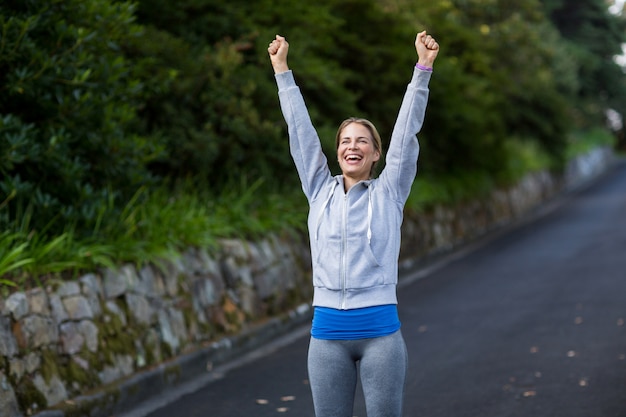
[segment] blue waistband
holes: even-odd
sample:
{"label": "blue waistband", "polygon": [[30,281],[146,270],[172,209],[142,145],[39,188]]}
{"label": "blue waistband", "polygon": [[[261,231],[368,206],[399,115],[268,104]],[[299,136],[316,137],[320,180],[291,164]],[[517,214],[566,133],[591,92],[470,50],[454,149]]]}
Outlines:
{"label": "blue waistband", "polygon": [[372,338],[386,336],[392,334],[400,329],[401,324],[398,316],[397,305],[393,304],[382,305],[348,310],[340,310],[331,308],[315,306],[311,332],[311,336],[318,339],[329,340],[350,340]]}

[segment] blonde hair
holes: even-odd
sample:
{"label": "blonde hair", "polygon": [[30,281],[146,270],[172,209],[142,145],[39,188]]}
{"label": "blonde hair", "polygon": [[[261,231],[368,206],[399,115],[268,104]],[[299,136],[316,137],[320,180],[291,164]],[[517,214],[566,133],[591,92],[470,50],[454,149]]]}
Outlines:
{"label": "blonde hair", "polygon": [[[383,152],[382,151],[382,143],[380,135],[377,130],[373,123],[366,119],[354,117],[350,117],[342,122],[339,127],[336,134],[336,151],[339,147],[342,132],[344,128],[350,124],[355,123],[362,125],[368,129],[373,139],[374,145],[375,150],[378,151],[381,157],[379,160],[382,159]],[[373,177],[375,171],[375,167],[378,161],[375,161],[372,165],[370,172],[370,177]]]}

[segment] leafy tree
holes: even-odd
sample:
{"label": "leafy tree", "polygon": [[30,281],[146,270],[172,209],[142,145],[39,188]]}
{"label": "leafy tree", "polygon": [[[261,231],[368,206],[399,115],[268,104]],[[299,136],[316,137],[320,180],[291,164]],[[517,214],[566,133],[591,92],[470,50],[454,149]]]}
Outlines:
{"label": "leafy tree", "polygon": [[4,194],[0,222],[6,228],[7,223],[23,221],[25,211],[33,212],[33,227],[42,228],[55,218],[61,228],[66,222],[87,224],[96,220],[101,207],[109,202],[126,198],[138,185],[151,182],[153,178],[146,168],[148,162],[161,153],[158,144],[129,132],[128,126],[136,119],[136,100],[143,87],[140,80],[131,78],[131,64],[120,52],[120,42],[123,38],[141,35],[133,20],[134,6],[128,2],[108,2],[96,0],[74,0],[43,2],[32,0],[3,1],[0,7],[0,153],[1,190]]}
{"label": "leafy tree", "polygon": [[[209,186],[220,190],[236,177],[253,178],[263,177],[276,184],[282,180],[295,181],[293,174],[284,176],[283,172],[293,170],[287,147],[286,133],[278,105],[275,83],[266,50],[268,42],[278,33],[285,34],[294,45],[290,59],[310,105],[312,117],[322,132],[338,123],[336,114],[354,114],[356,95],[345,88],[344,81],[348,75],[331,56],[328,47],[341,20],[333,15],[327,5],[291,0],[250,2],[237,0],[226,3],[202,0],[179,1],[174,8],[170,1],[140,2],[138,16],[151,35],[127,46],[129,56],[154,59],[154,66],[176,75],[175,80],[156,94],[147,96],[141,113],[143,133],[163,137],[168,145],[167,157],[153,167],[159,172],[176,176],[189,176],[209,182]],[[148,65],[139,76],[144,79],[154,69]],[[330,152],[331,142],[325,141]],[[163,86],[158,79],[154,85]]]}
{"label": "leafy tree", "polygon": [[562,162],[568,134],[570,130],[571,116],[569,109],[569,98],[576,89],[578,84],[576,62],[564,51],[562,38],[540,11],[535,0],[518,3],[518,8],[507,8],[500,15],[501,19],[491,25],[489,33],[494,45],[493,55],[494,87],[501,92],[503,98],[501,115],[506,123],[506,132],[510,135],[536,141],[552,156],[557,163]]}
{"label": "leafy tree", "polygon": [[280,140],[279,130],[274,124],[261,117],[253,97],[257,88],[254,71],[244,64],[242,49],[250,47],[239,42],[224,41],[215,45],[197,46],[152,27],[146,27],[146,36],[140,39],[131,39],[123,46],[127,55],[146,64],[134,67],[134,75],[146,81],[146,88],[139,111],[140,122],[135,127],[140,134],[159,138],[167,145],[163,157],[152,162],[150,167],[157,175],[178,178],[193,178],[203,185],[218,190],[235,177],[243,176],[253,179],[260,177],[271,178],[274,172],[289,162],[285,140]]}
{"label": "leafy tree", "polygon": [[442,52],[436,63],[436,70],[433,76],[437,87],[432,89],[428,114],[422,137],[424,160],[422,167],[424,171],[435,175],[468,172],[484,172],[495,176],[502,172],[507,157],[505,143],[511,136],[536,141],[558,160],[563,152],[568,125],[566,93],[572,90],[576,82],[575,69],[571,60],[562,60],[564,54],[560,52],[561,43],[557,33],[551,28],[536,0],[513,2],[501,0],[470,0],[426,3],[418,5],[405,0],[389,0],[384,3],[395,12],[410,16],[422,27],[426,28],[438,38]]}
{"label": "leafy tree", "polygon": [[579,126],[586,127],[604,123],[604,111],[608,108],[613,108],[623,115],[626,108],[626,87],[623,70],[612,58],[622,53],[622,46],[626,41],[626,21],[622,15],[616,15],[609,12],[607,2],[603,0],[584,0],[573,2],[568,2],[561,0],[543,0],[542,2],[551,20],[568,42],[567,49],[578,64],[579,87],[576,92],[574,102],[582,117],[578,119]]}

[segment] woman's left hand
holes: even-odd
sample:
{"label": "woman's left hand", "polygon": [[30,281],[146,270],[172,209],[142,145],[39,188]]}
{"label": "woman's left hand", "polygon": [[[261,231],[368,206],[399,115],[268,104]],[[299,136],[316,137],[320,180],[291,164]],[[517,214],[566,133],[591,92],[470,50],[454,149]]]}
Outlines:
{"label": "woman's left hand", "polygon": [[415,45],[418,56],[418,64],[423,66],[432,68],[439,51],[439,45],[435,39],[425,31],[421,31],[423,32],[418,33],[415,41]]}

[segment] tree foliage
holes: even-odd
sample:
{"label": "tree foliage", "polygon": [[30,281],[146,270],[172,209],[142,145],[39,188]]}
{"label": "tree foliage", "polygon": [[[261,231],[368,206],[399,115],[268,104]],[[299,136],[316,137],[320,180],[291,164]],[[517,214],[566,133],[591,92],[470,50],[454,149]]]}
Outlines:
{"label": "tree foliage", "polygon": [[4,1],[0,7],[0,24],[2,28],[0,46],[0,169],[2,174],[0,188],[5,195],[1,223],[5,228],[8,221],[23,219],[27,212],[33,213],[33,221],[41,228],[55,218],[62,224],[79,219],[86,222],[97,220],[99,208],[111,200],[121,201],[132,193],[137,185],[149,183],[152,177],[146,165],[161,152],[158,143],[132,132],[130,127],[136,118],[137,99],[143,87],[141,81],[131,77],[131,64],[119,50],[122,40],[141,36],[140,28],[133,24],[134,6],[128,2],[108,2],[97,0],[75,0],[43,2],[32,0]]}
{"label": "tree foliage", "polygon": [[626,85],[624,79],[624,70],[615,62],[614,57],[622,54],[622,46],[626,41],[626,22],[622,16],[611,14],[608,10],[606,0],[584,0],[573,2],[567,2],[560,0],[544,0],[543,3],[548,16],[563,37],[564,48],[578,64],[578,88],[573,95],[579,113],[578,124],[586,126],[602,123],[605,117],[604,113],[607,108],[617,109],[622,115],[626,106]]}
{"label": "tree foliage", "polygon": [[0,6],[0,190],[0,224],[7,226],[28,217],[40,229],[53,222],[75,224],[85,232],[97,227],[102,207],[120,207],[141,186],[161,188],[185,181],[218,193],[236,183],[255,183],[260,179],[275,190],[296,185],[273,76],[266,51],[267,44],[277,33],[286,36],[291,45],[289,59],[331,162],[335,160],[333,139],[336,126],[349,115],[370,118],[388,139],[415,60],[414,36],[425,28],[439,39],[441,50],[433,76],[430,102],[421,138],[421,173],[431,175],[459,175],[470,172],[496,178],[506,170],[510,138],[529,141],[547,151],[556,162],[562,160],[567,136],[572,128],[597,124],[607,106],[621,112],[626,102],[623,71],[612,60],[624,40],[624,19],[608,13],[602,0],[587,0],[575,3],[558,0],[452,0],[431,2],[404,0],[322,0],[314,2],[295,0],[139,0],[135,2],[107,0],[5,0]]}
{"label": "tree foliage", "polygon": [[441,174],[474,171],[497,175],[502,170],[507,157],[505,142],[512,137],[534,141],[559,160],[565,144],[569,121],[567,97],[576,88],[575,62],[562,54],[560,37],[546,18],[536,0],[514,2],[499,0],[476,0],[436,2],[418,5],[411,1],[397,0],[392,2],[395,11],[408,10],[414,21],[433,32],[440,41],[442,53],[437,62],[427,120],[422,136],[426,171]]}

